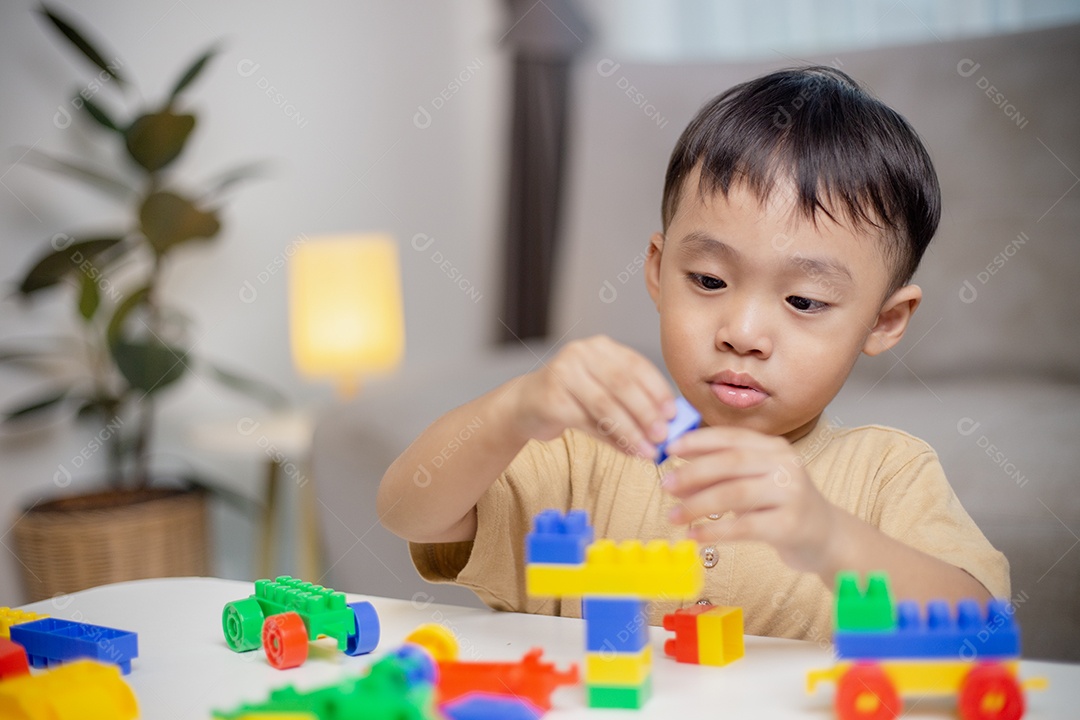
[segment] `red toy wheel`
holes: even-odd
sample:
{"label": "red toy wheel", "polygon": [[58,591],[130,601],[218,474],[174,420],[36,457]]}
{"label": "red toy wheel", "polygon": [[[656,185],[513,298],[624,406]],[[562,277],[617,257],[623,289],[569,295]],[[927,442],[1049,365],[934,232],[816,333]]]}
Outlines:
{"label": "red toy wheel", "polygon": [[895,687],[882,668],[876,664],[860,663],[851,667],[839,680],[835,700],[836,715],[842,720],[894,720],[901,713],[902,703]]}
{"label": "red toy wheel", "polygon": [[305,662],[308,652],[308,636],[307,629],[301,617],[295,612],[286,612],[268,617],[264,622],[262,636],[262,643],[268,660],[272,666],[278,669],[286,669],[299,666]]}
{"label": "red toy wheel", "polygon": [[1017,720],[1023,716],[1025,710],[1023,693],[1014,675],[1003,665],[994,663],[985,663],[977,666],[964,679],[960,692],[959,705],[961,717],[965,720]]}

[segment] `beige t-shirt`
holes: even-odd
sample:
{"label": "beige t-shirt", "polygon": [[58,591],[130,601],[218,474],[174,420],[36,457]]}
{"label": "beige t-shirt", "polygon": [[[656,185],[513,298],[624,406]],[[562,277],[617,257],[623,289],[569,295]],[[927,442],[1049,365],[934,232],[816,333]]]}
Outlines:
{"label": "beige t-shirt", "polygon": [[[669,524],[666,515],[676,501],[659,486],[661,475],[684,460],[671,457],[661,466],[622,453],[581,431],[569,430],[552,442],[530,441],[477,503],[478,529],[473,542],[410,545],[411,556],[420,574],[430,582],[453,582],[469,588],[494,609],[580,617],[579,599],[529,598],[524,587],[524,541],[535,515],[546,508],[587,510],[597,538],[628,539],[682,539],[687,526]],[[877,426],[842,429],[820,421],[813,431],[793,444],[813,482],[829,501],[902,542],[967,571],[997,597],[1008,597],[1010,588],[1008,562],[989,542],[964,510],[947,481],[934,450],[924,442],[898,430]],[[771,545],[742,541],[702,549],[702,562],[707,568],[703,598],[717,605],[742,606],[748,634],[826,641],[831,635],[833,602],[830,589],[814,574],[795,571],[782,562]],[[651,624],[661,624],[663,614],[694,602],[651,602]]]}

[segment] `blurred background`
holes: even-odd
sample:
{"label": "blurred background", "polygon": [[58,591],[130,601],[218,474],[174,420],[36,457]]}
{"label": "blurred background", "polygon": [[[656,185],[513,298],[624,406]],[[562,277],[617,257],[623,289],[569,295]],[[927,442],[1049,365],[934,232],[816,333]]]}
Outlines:
{"label": "blurred background", "polygon": [[[188,320],[175,342],[201,358],[273,389],[286,403],[268,404],[228,389],[208,367],[192,363],[182,379],[155,395],[150,464],[159,477],[197,476],[211,486],[207,574],[236,578],[292,573],[349,591],[445,602],[476,603],[468,592],[423,584],[410,567],[403,543],[379,528],[373,494],[383,470],[421,429],[446,410],[536,365],[568,339],[604,332],[661,362],[655,317],[640,272],[648,236],[658,228],[663,174],[676,137],[703,102],[736,82],[785,66],[814,62],[840,67],[910,119],[930,149],[942,181],[945,209],[941,230],[916,279],[928,293],[915,325],[896,353],[861,363],[831,411],[839,423],[900,426],[935,445],[964,505],[1012,562],[1014,597],[1033,656],[1080,659],[1080,495],[1075,490],[1080,464],[1080,341],[1071,284],[1080,259],[1079,137],[1080,2],[968,0],[702,2],[505,0],[339,2],[69,1],[49,7],[83,31],[130,87],[123,92],[65,40],[30,1],[0,5],[0,146],[0,243],[4,289],[0,319],[0,410],[49,399],[70,368],[13,361],[13,351],[52,336],[84,332],[76,307],[82,281],[73,265],[52,293],[21,297],[20,283],[60,236],[93,237],[105,228],[132,227],[132,206],[32,165],[37,153],[81,159],[109,175],[131,175],[132,160],[73,99],[81,93],[122,119],[161,105],[183,70],[208,47],[219,49],[173,105],[199,120],[167,178],[193,193],[221,171],[258,161],[259,173],[212,198],[222,230],[173,249],[157,291]],[[321,236],[370,233],[394,237],[399,259],[406,348],[397,370],[360,378],[351,395],[295,370],[290,347],[288,273],[291,259]],[[0,433],[0,607],[28,601],[27,569],[13,542],[26,510],[46,498],[103,487],[110,419],[72,422],[79,405],[62,400],[4,423]]]}

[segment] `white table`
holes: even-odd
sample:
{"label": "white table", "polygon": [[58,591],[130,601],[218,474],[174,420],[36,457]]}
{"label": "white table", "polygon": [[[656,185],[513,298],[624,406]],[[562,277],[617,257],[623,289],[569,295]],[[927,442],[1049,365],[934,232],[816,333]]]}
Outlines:
{"label": "white table", "polygon": [[[184,578],[135,581],[100,587],[24,606],[29,610],[63,618],[134,631],[139,634],[139,655],[126,678],[138,696],[143,720],[192,720],[209,718],[212,709],[229,710],[243,702],[265,701],[270,689],[289,683],[308,690],[363,671],[372,661],[398,645],[413,628],[428,621],[442,623],[457,633],[464,659],[517,661],[531,646],[543,647],[545,660],[554,661],[560,669],[572,661],[583,665],[584,627],[581,620],[507,613],[349,594],[349,602],[365,598],[373,603],[380,617],[382,636],[379,648],[370,656],[350,657],[338,651],[332,640],[324,639],[312,644],[306,664],[284,672],[271,668],[261,650],[237,655],[226,647],[220,617],[225,603],[251,595],[254,583],[208,578]],[[546,718],[680,718],[809,718],[832,720],[832,685],[808,697],[804,691],[807,670],[831,665],[830,649],[806,642],[747,636],[745,658],[723,668],[679,664],[663,655],[663,642],[670,634],[651,627],[654,696],[642,711],[590,710],[585,705],[583,686],[560,688],[553,697],[554,707]],[[1028,693],[1028,719],[1066,719],[1080,716],[1080,665],[1021,661],[1021,677],[1049,677],[1049,690]],[[955,700],[927,699],[907,702],[908,718],[956,718]]]}

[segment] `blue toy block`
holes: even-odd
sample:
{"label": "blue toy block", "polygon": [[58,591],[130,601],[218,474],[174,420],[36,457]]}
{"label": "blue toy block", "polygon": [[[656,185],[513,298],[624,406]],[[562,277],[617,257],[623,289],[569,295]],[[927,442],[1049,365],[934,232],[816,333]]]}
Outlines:
{"label": "blue toy block", "polygon": [[585,597],[582,601],[582,610],[586,628],[586,651],[590,653],[638,653],[648,644],[648,606],[646,601],[633,598]]}
{"label": "blue toy block", "polygon": [[360,601],[347,605],[353,612],[355,620],[355,633],[347,637],[345,653],[351,656],[367,654],[373,651],[378,645],[381,633],[379,617],[373,605],[365,601]]}
{"label": "blue toy block", "polygon": [[30,665],[35,668],[42,668],[79,658],[88,658],[118,665],[124,675],[130,673],[132,659],[138,655],[137,633],[54,618],[44,618],[10,627],[11,640],[25,647]]}
{"label": "blue toy block", "polygon": [[587,512],[583,510],[572,510],[564,515],[557,510],[549,509],[541,512],[534,517],[534,530],[526,537],[526,563],[579,564],[585,562],[586,548],[594,541],[594,531],[588,520]]}
{"label": "blue toy block", "polygon": [[664,463],[668,456],[666,451],[669,444],[684,434],[699,427],[701,422],[701,417],[697,410],[683,398],[679,396],[676,400],[677,411],[675,417],[668,423],[667,436],[657,447],[657,453],[656,464]]}
{"label": "blue toy block", "polygon": [[948,603],[941,601],[928,602],[925,621],[921,618],[919,604],[913,601],[901,601],[897,607],[897,621],[895,630],[877,631],[839,630],[834,633],[834,645],[838,657],[847,659],[862,658],[953,658],[961,660],[1020,657],[1020,640],[1019,631],[1007,600],[994,599],[989,602],[984,614],[975,600],[962,600],[957,605],[956,618],[952,617]]}
{"label": "blue toy block", "polygon": [[537,720],[544,714],[542,710],[525,700],[514,697],[477,692],[463,696],[443,705],[440,709],[447,720]]}

